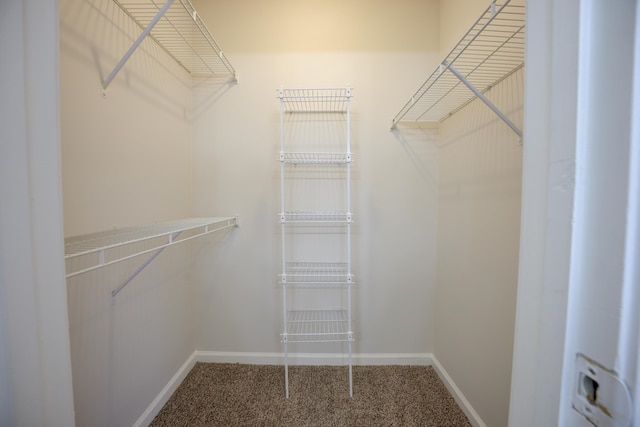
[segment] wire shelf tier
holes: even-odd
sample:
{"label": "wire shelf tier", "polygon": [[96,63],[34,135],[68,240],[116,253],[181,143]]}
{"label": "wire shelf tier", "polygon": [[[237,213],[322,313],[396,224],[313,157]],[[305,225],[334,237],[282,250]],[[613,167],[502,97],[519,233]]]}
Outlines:
{"label": "wire shelf tier", "polygon": [[238,225],[238,217],[211,217],[207,218],[192,218],[166,222],[145,226],[129,227],[65,238],[65,259],[67,270],[66,278],[68,278],[145,254],[154,252],[175,244],[180,243],[230,227]]}
{"label": "wire shelf tier", "polygon": [[139,0],[112,0],[143,30],[150,28],[149,36],[194,78],[227,77],[235,80],[236,71],[224,55],[222,50],[189,0],[169,0],[165,2],[154,0],[143,1]]}
{"label": "wire shelf tier", "polygon": [[289,88],[285,89],[278,89],[278,96],[281,100],[281,106],[284,112],[347,112],[348,106],[348,102],[351,96],[351,88],[296,89]]}
{"label": "wire shelf tier", "polygon": [[353,220],[351,213],[342,211],[321,212],[301,211],[288,211],[280,214],[280,219],[282,223],[296,223],[319,224],[328,224],[351,223]]}
{"label": "wire shelf tier", "polygon": [[283,341],[292,342],[328,342],[353,341],[352,333],[349,329],[349,318],[347,310],[294,310],[287,313],[287,332],[282,335]]}
{"label": "wire shelf tier", "polygon": [[311,152],[282,152],[280,155],[280,161],[286,164],[291,164],[295,165],[300,164],[309,164],[313,165],[320,164],[345,164],[351,162],[351,154],[349,153]]}
{"label": "wire shelf tier", "polygon": [[303,262],[287,262],[285,268],[285,272],[281,277],[281,283],[289,285],[345,285],[353,283],[353,276],[349,271],[348,263]]}
{"label": "wire shelf tier", "polygon": [[399,121],[441,121],[447,118],[471,101],[477,96],[452,72],[455,70],[482,94],[524,66],[525,32],[525,6],[513,5],[508,0],[501,4],[492,3],[447,56],[443,62],[433,72],[392,120],[392,129]]}

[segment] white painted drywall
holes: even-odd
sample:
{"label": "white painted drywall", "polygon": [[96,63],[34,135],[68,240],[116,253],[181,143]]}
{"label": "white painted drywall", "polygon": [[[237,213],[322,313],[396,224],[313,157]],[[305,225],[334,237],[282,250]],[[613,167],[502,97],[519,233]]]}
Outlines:
{"label": "white painted drywall", "polygon": [[37,427],[51,425],[74,426],[74,409],[72,391],[62,243],[62,214],[60,176],[58,94],[57,2],[26,0],[14,2],[3,2],[0,6],[0,53],[4,59],[0,65],[2,98],[0,102],[0,177],[0,303],[0,343],[2,347],[0,359],[0,425]]}
{"label": "white painted drywall", "polygon": [[517,313],[509,423],[513,426],[559,425],[558,418],[569,281],[569,262],[571,255],[575,161],[578,19],[579,1],[531,1],[527,7],[527,49],[524,164],[523,173],[523,196]]}
{"label": "white painted drywall", "polygon": [[[440,124],[437,275],[434,356],[447,372],[483,422],[489,426],[506,426],[508,415],[518,267],[521,190],[522,150],[518,136],[495,116],[484,104],[476,100]],[[441,57],[446,56],[488,6],[488,2],[457,0],[441,2],[440,35]],[[522,129],[524,72],[520,70],[488,92],[486,96]]]}
{"label": "white painted drywall", "polygon": [[[476,100],[440,125],[438,224],[438,252],[434,354],[486,425],[499,426],[507,424],[517,283],[521,185],[522,151],[518,136],[494,115],[484,104]],[[522,125],[523,74],[522,69],[485,94],[518,125]]]}
{"label": "white painted drywall", "polygon": [[[627,298],[635,298],[638,282],[625,282],[625,262],[637,262],[637,257],[629,258],[624,252],[634,249],[627,246],[627,212],[630,194],[629,161],[632,148],[631,130],[638,118],[631,115],[633,101],[631,87],[638,82],[634,72],[634,44],[636,40],[636,3],[631,1],[612,4],[601,1],[581,2],[580,17],[580,34],[576,152],[576,185],[567,328],[562,379],[562,390],[559,423],[568,426],[579,426],[587,424],[586,420],[570,407],[574,392],[577,388],[577,376],[574,369],[576,354],[581,353],[605,367],[614,371],[634,390],[637,365],[638,338],[637,307]],[[616,60],[615,68],[604,65]],[[630,425],[617,420],[613,425]],[[607,393],[603,387],[598,394]]]}
{"label": "white painted drywall", "polygon": [[463,37],[490,4],[490,1],[464,0],[440,0],[439,30],[439,45],[442,59],[448,54]]}
{"label": "white painted drywall", "polygon": [[[153,42],[148,40],[143,43],[107,89],[105,99],[101,95],[101,83],[141,31],[112,1],[79,1],[61,0],[60,5],[60,32],[61,148],[65,236],[74,235],[125,226],[151,224],[155,222],[192,216],[192,99],[190,83],[184,71]],[[200,242],[167,248],[112,301],[111,292],[146,259],[142,257],[68,280],[69,322],[77,425],[108,426],[129,426],[134,424],[153,400],[194,351],[193,282],[189,276],[191,253],[198,250]]]}
{"label": "white painted drywall", "polygon": [[[196,214],[230,212],[243,218],[240,230],[219,246],[210,246],[196,270],[196,338],[198,351],[281,352],[281,296],[277,281],[280,254],[279,201],[279,108],[276,92],[277,87],[353,87],[353,210],[354,214],[353,257],[356,280],[354,295],[356,343],[353,350],[358,353],[426,353],[432,351],[435,266],[437,147],[418,130],[402,133],[390,133],[388,124],[438,59],[438,2],[302,2],[285,0],[267,3],[251,2],[198,1],[194,3],[239,72],[239,84],[216,92],[203,85],[194,90],[194,117],[195,163],[194,202]],[[290,348],[298,352],[332,352],[340,349],[322,345]]]}
{"label": "white painted drywall", "polygon": [[[637,235],[633,235],[634,212],[626,205],[636,197],[630,192],[638,179],[628,173],[633,143],[630,135],[633,125],[631,91],[634,67],[633,46],[637,36],[637,5],[633,2],[549,1],[531,3],[528,10],[528,65],[525,139],[538,142],[526,152],[523,197],[522,245],[517,322],[510,415],[510,426],[558,425],[585,426],[591,424],[571,408],[576,385],[575,360],[578,351],[619,373],[634,393],[637,364],[637,276],[633,276],[635,267]],[[616,67],[606,66],[615,57]]]}
{"label": "white painted drywall", "polygon": [[92,0],[74,1],[62,0],[60,4],[61,92],[61,108],[65,236],[71,236],[126,226],[145,224],[190,216],[191,211],[192,163],[191,136],[191,93],[189,79],[185,71],[172,60],[150,39],[145,40],[107,89],[105,99],[100,95],[102,80],[109,74],[141,31],[113,2]]}

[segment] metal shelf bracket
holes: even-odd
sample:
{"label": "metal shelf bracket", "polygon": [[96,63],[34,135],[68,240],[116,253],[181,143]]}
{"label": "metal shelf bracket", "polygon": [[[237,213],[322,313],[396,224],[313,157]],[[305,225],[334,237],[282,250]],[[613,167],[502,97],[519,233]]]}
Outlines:
{"label": "metal shelf bracket", "polygon": [[122,68],[137,49],[142,42],[149,34],[154,27],[166,12],[175,0],[167,0],[162,8],[158,12],[128,50],[104,81],[102,85],[103,93]]}
{"label": "metal shelf bracket", "polygon": [[229,217],[192,218],[155,224],[147,226],[131,227],[66,238],[65,243],[65,259],[67,271],[67,279],[144,255],[148,256],[142,264],[112,291],[113,298],[122,290],[167,247],[175,245],[217,232],[230,227],[239,227],[239,216]]}
{"label": "metal shelf bracket", "polygon": [[[118,7],[138,25],[142,32],[102,83],[101,90],[102,96],[106,97],[106,89],[145,39],[149,37],[153,40],[188,73],[194,78],[217,77],[221,76],[228,77],[230,82],[237,83],[237,74],[189,0],[166,0],[162,6],[154,0],[147,0],[147,2],[121,2],[117,0],[113,0]],[[153,18],[148,21],[149,16]]]}
{"label": "metal shelf bracket", "polygon": [[467,79],[460,73],[451,65],[445,62],[440,65],[447,69],[453,74],[468,88],[473,92],[475,96],[488,106],[502,121],[506,124],[522,139],[523,137],[523,133],[514,123],[479,90]]}
{"label": "metal shelf bracket", "polygon": [[441,123],[477,97],[484,103],[522,139],[522,131],[484,96],[485,92],[524,67],[525,54],[525,9],[524,5],[510,4],[512,0],[502,0],[500,4],[493,0],[477,20],[444,59],[427,78],[391,121],[391,131],[395,130],[398,123],[403,122]]}
{"label": "metal shelf bracket", "polygon": [[173,243],[175,238],[176,238],[182,233],[180,232],[169,234],[167,246],[163,246],[158,249],[139,267],[112,292],[112,298],[115,298],[119,292],[127,286],[134,278],[156,258],[167,247]]}

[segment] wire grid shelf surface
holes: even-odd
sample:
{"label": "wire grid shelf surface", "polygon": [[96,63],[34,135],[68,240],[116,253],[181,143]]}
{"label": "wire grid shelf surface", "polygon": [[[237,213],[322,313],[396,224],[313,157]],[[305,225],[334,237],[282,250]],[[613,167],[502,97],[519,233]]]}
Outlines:
{"label": "wire grid shelf surface", "polygon": [[282,102],[282,107],[284,112],[346,112],[351,94],[351,88],[295,89],[288,88],[284,89],[278,89],[278,96]]}
{"label": "wire grid shelf surface", "polygon": [[476,97],[452,72],[446,69],[451,65],[481,92],[485,92],[513,73],[524,66],[525,30],[525,6],[513,5],[508,0],[502,4],[492,3],[442,62],[427,79],[393,119],[392,126],[401,121],[443,121]]}
{"label": "wire grid shelf surface", "polygon": [[281,283],[292,284],[352,284],[352,276],[349,271],[347,263],[309,262],[287,262],[285,268],[285,274],[281,276]]}
{"label": "wire grid shelf surface", "polygon": [[352,213],[340,211],[322,212],[300,211],[287,211],[281,214],[280,213],[281,222],[286,223],[307,223],[311,224],[326,223],[349,223],[353,221]]}
{"label": "wire grid shelf surface", "polygon": [[[235,79],[236,71],[224,55],[220,47],[213,37],[189,0],[175,0],[156,24],[148,35],[154,40],[189,73],[195,78],[202,77],[229,77]],[[142,29],[146,28],[165,3],[154,0],[142,1],[112,0]]]}
{"label": "wire grid shelf surface", "polygon": [[166,247],[237,225],[237,217],[210,217],[208,218],[192,218],[166,222],[145,226],[129,227],[65,238],[65,259],[67,266],[67,278],[113,264]]}
{"label": "wire grid shelf surface", "polygon": [[291,164],[295,165],[300,164],[309,164],[313,165],[318,164],[345,164],[351,162],[351,157],[350,153],[308,152],[282,152],[279,159],[286,164]]}
{"label": "wire grid shelf surface", "polygon": [[282,335],[289,342],[321,342],[352,341],[352,334],[349,330],[349,319],[347,310],[292,310],[287,313],[287,333]]}

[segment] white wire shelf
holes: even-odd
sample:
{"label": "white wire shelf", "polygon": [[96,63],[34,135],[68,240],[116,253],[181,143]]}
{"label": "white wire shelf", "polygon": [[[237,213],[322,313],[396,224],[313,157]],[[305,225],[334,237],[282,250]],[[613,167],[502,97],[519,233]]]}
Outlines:
{"label": "white wire shelf", "polygon": [[334,164],[332,165],[346,164],[351,162],[351,153],[341,153],[319,152],[281,152],[279,157],[281,162],[294,165],[301,164],[308,164],[312,165],[321,164]]}
{"label": "white wire shelf", "polygon": [[238,225],[238,217],[211,217],[207,218],[192,218],[161,223],[145,226],[123,228],[66,238],[65,243],[65,258],[67,273],[65,277],[69,278],[146,254],[155,254],[167,247]]}
{"label": "white wire shelf", "polygon": [[[525,30],[525,6],[510,4],[510,0],[506,0],[502,4],[492,3],[436,69],[432,73],[392,120],[392,129],[401,121],[412,121],[439,122],[447,118],[477,97],[487,103],[482,94],[524,66]],[[476,94],[471,87],[477,89]]]}
{"label": "white wire shelf", "polygon": [[103,82],[104,90],[117,74],[145,37],[150,37],[168,54],[194,78],[201,78],[220,77],[236,81],[236,71],[224,55],[222,50],[189,0],[168,0],[161,2],[154,0],[113,0],[143,31],[109,76]]}
{"label": "white wire shelf", "polygon": [[347,112],[352,89],[348,88],[296,89],[289,88],[283,89],[278,89],[278,96],[281,100],[281,107],[284,112]]}
{"label": "white wire shelf", "polygon": [[349,272],[348,263],[303,262],[288,262],[285,266],[285,273],[280,275],[281,279],[280,283],[288,285],[346,285],[353,284],[353,275]]}
{"label": "white wire shelf", "polygon": [[347,310],[295,310],[287,312],[287,332],[281,335],[284,342],[328,342],[353,341],[353,334],[349,329],[349,318]]}
{"label": "white wire shelf", "polygon": [[288,211],[280,214],[280,219],[281,223],[319,224],[345,224],[353,222],[352,214],[350,212],[338,211],[322,212],[300,211]]}

